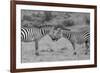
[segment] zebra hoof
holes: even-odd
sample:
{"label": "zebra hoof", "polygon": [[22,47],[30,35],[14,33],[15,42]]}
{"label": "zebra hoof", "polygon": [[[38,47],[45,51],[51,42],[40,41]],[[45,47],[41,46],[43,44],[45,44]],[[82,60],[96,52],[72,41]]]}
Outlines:
{"label": "zebra hoof", "polygon": [[85,55],[88,55],[87,51],[86,53],[85,51]]}
{"label": "zebra hoof", "polygon": [[72,54],[76,55],[78,53],[75,52]]}
{"label": "zebra hoof", "polygon": [[52,48],[51,50],[50,48],[50,52],[53,52]]}
{"label": "zebra hoof", "polygon": [[36,56],[39,56],[39,53],[35,53]]}

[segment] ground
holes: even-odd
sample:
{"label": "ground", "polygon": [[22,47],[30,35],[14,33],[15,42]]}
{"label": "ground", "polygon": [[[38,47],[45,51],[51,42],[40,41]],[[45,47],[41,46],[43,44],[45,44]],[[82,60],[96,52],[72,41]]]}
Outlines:
{"label": "ground", "polygon": [[39,43],[39,54],[41,55],[37,56],[35,54],[35,49],[34,42],[30,42],[28,43],[22,42],[21,47],[21,59],[22,63],[26,63],[37,62],[44,62],[57,61],[61,61],[76,60],[86,60],[90,58],[90,56],[89,51],[87,55],[84,54],[86,50],[86,48],[84,46],[76,44],[76,50],[77,54],[75,55],[73,55],[74,50],[73,49],[71,43],[66,39],[62,38],[56,42],[52,41],[49,36],[46,36],[40,40]]}

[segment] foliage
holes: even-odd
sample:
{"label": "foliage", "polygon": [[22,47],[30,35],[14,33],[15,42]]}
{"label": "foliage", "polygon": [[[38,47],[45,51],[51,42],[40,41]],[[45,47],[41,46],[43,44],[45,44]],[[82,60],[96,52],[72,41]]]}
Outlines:
{"label": "foliage", "polygon": [[30,11],[26,10],[23,10],[22,13],[22,23],[20,23],[24,26],[31,27],[35,25],[45,25],[43,24],[50,25],[61,25],[67,27],[78,25],[80,26],[81,25],[90,25],[90,18],[89,17],[91,16],[87,13],[88,14],[84,13],[80,13],[76,12],[78,13],[70,12],[65,12],[51,11],[37,11],[33,10],[35,11],[31,10]]}

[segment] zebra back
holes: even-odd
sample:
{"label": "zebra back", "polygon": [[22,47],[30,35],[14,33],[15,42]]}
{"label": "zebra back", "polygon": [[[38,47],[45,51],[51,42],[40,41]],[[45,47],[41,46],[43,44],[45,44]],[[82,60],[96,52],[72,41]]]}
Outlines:
{"label": "zebra back", "polygon": [[90,31],[86,30],[82,31],[70,31],[62,30],[62,36],[67,39],[71,41],[72,41],[76,42],[80,44],[86,41],[89,41],[90,39]]}
{"label": "zebra back", "polygon": [[54,26],[48,25],[44,25],[46,26],[42,26],[36,27],[38,26],[34,27],[28,28],[30,27],[26,28],[28,27],[22,27],[21,30],[21,40],[25,42],[31,42],[29,41],[39,40],[43,37],[51,32],[52,32],[52,31],[54,28]]}

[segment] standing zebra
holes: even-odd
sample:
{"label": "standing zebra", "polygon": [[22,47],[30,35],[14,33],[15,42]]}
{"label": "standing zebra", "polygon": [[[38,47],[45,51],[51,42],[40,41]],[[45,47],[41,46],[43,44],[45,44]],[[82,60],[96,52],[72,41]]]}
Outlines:
{"label": "standing zebra", "polygon": [[[56,40],[60,38],[59,34],[57,37],[55,36],[56,32],[58,32],[57,28],[59,28],[57,27],[61,28],[65,29],[63,27],[59,26],[55,25],[57,26],[53,25],[43,25],[39,26],[35,25],[31,27],[27,27],[25,26],[21,27],[21,41],[24,42],[30,42],[34,41],[35,43],[35,47],[36,51],[35,54],[38,55],[39,55],[38,48],[38,41],[46,35],[49,35],[52,40],[56,39]],[[67,29],[66,28],[66,30],[67,30]]]}
{"label": "standing zebra", "polygon": [[[61,31],[60,30],[61,34],[58,33],[57,32],[55,36],[57,36],[59,34],[61,38],[62,37],[63,37],[69,40],[72,45],[72,46],[75,51],[75,46],[76,42],[78,44],[83,44],[84,43],[87,50],[88,50],[90,42],[90,33],[89,29],[82,30],[78,31],[69,31],[64,29],[60,29]],[[78,53],[74,52],[74,56],[75,55]],[[84,53],[87,54],[87,51]],[[59,39],[60,39],[60,38],[59,37]],[[56,41],[57,41],[57,40],[56,39]]]}
{"label": "standing zebra", "polygon": [[45,26],[41,26],[27,27],[21,27],[21,41],[24,42],[30,42],[34,41],[35,43],[35,50],[36,48],[35,54],[38,55],[39,55],[38,48],[38,41],[46,35],[48,35],[46,34],[50,35],[51,39],[52,38],[52,34],[49,34],[54,28],[54,26],[50,25],[43,25]]}
{"label": "standing zebra", "polygon": [[[60,39],[60,35],[56,35],[56,34],[60,33],[58,34],[62,34],[61,33],[59,29],[65,29],[65,28],[59,25],[41,25],[37,26],[39,25],[35,25],[31,27],[27,27],[25,26],[21,27],[21,41],[24,42],[30,42],[34,41],[35,43],[35,50],[36,48],[35,55],[39,56],[37,55],[39,55],[38,48],[38,41],[46,35],[49,35],[52,40],[56,40]],[[65,30],[70,30],[68,29],[67,29]]]}

